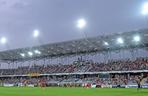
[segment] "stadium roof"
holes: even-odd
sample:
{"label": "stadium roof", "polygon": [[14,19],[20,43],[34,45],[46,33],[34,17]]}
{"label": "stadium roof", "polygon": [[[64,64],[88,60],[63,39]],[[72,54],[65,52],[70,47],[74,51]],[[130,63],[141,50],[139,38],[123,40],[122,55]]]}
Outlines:
{"label": "stadium roof", "polygon": [[[77,54],[90,52],[105,51],[115,50],[117,49],[130,48],[147,47],[148,45],[148,29],[142,29],[144,30],[139,30],[128,32],[119,33],[110,35],[94,37],[95,38],[87,38],[76,40],[64,42],[49,44],[38,46],[27,48],[23,48],[12,50],[11,50],[0,52],[0,60],[12,61],[28,59],[42,58],[49,57],[65,55],[72,54]],[[140,38],[140,41],[139,42],[133,41],[134,39],[139,40]],[[139,36],[138,38],[134,36]],[[39,53],[41,54],[36,54]],[[123,38],[123,42],[122,40]],[[121,44],[122,43],[124,44]]]}

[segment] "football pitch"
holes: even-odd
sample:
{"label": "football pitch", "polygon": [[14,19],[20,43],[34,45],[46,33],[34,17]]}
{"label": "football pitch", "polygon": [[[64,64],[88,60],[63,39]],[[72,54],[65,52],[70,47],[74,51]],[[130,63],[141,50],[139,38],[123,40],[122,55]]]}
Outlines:
{"label": "football pitch", "polygon": [[95,89],[79,88],[63,88],[59,87],[61,88],[56,87],[44,88],[22,88],[12,87],[8,88],[4,87],[0,87],[0,96],[148,96],[148,89],[143,89],[138,92],[137,93],[137,89],[106,89],[108,88],[102,89]]}

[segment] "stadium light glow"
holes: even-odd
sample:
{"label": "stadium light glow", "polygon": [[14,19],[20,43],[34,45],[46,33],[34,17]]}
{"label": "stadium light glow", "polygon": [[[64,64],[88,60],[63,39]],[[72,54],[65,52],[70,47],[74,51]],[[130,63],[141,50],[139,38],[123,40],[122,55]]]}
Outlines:
{"label": "stadium light glow", "polygon": [[148,15],[148,2],[144,3],[144,4],[142,8],[142,14],[144,15]]}
{"label": "stadium light glow", "polygon": [[19,54],[23,57],[25,57],[25,54],[23,53]]}
{"label": "stadium light glow", "polygon": [[33,34],[33,38],[34,36],[35,38],[39,36],[39,30],[34,30]]}
{"label": "stadium light glow", "polygon": [[2,43],[0,44],[5,44],[7,41],[8,40],[4,37],[2,37],[0,41]]}
{"label": "stadium light glow", "polygon": [[38,50],[33,51],[37,54],[41,54],[42,53]]}
{"label": "stadium light glow", "polygon": [[104,45],[108,46],[110,44],[108,42],[104,42]]}
{"label": "stadium light glow", "polygon": [[77,27],[81,29],[85,27],[86,26],[86,22],[85,19],[79,19],[77,22]]}
{"label": "stadium light glow", "polygon": [[138,42],[139,42],[141,38],[138,36],[134,36],[133,41]]}
{"label": "stadium light glow", "polygon": [[33,53],[32,52],[28,52],[29,57],[30,56],[33,56]]}
{"label": "stadium light glow", "polygon": [[124,40],[120,37],[118,38],[117,39],[117,43],[122,44],[124,43]]}

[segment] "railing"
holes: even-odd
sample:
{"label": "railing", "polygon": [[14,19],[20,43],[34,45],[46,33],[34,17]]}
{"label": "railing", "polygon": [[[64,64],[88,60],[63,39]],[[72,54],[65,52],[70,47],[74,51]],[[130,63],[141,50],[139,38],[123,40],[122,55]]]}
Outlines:
{"label": "railing", "polygon": [[[109,71],[95,72],[82,72],[68,73],[58,73],[44,74],[38,74],[37,76],[47,76],[60,75],[77,75],[90,74],[107,74],[120,73],[139,73],[148,72],[148,70],[134,70],[130,71]],[[30,74],[23,74],[21,75],[0,75],[0,77],[30,77]],[[34,77],[35,77],[35,76],[31,76]]]}

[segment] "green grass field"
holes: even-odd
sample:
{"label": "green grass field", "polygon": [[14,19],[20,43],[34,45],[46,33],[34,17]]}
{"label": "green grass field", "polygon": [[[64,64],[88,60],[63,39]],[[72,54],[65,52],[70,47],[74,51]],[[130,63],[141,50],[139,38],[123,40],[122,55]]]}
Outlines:
{"label": "green grass field", "polygon": [[13,87],[8,88],[4,87],[0,87],[0,96],[148,96],[148,89],[143,89],[139,92],[138,93],[136,89],[95,89],[79,88],[60,88],[54,87],[56,88],[11,88]]}

